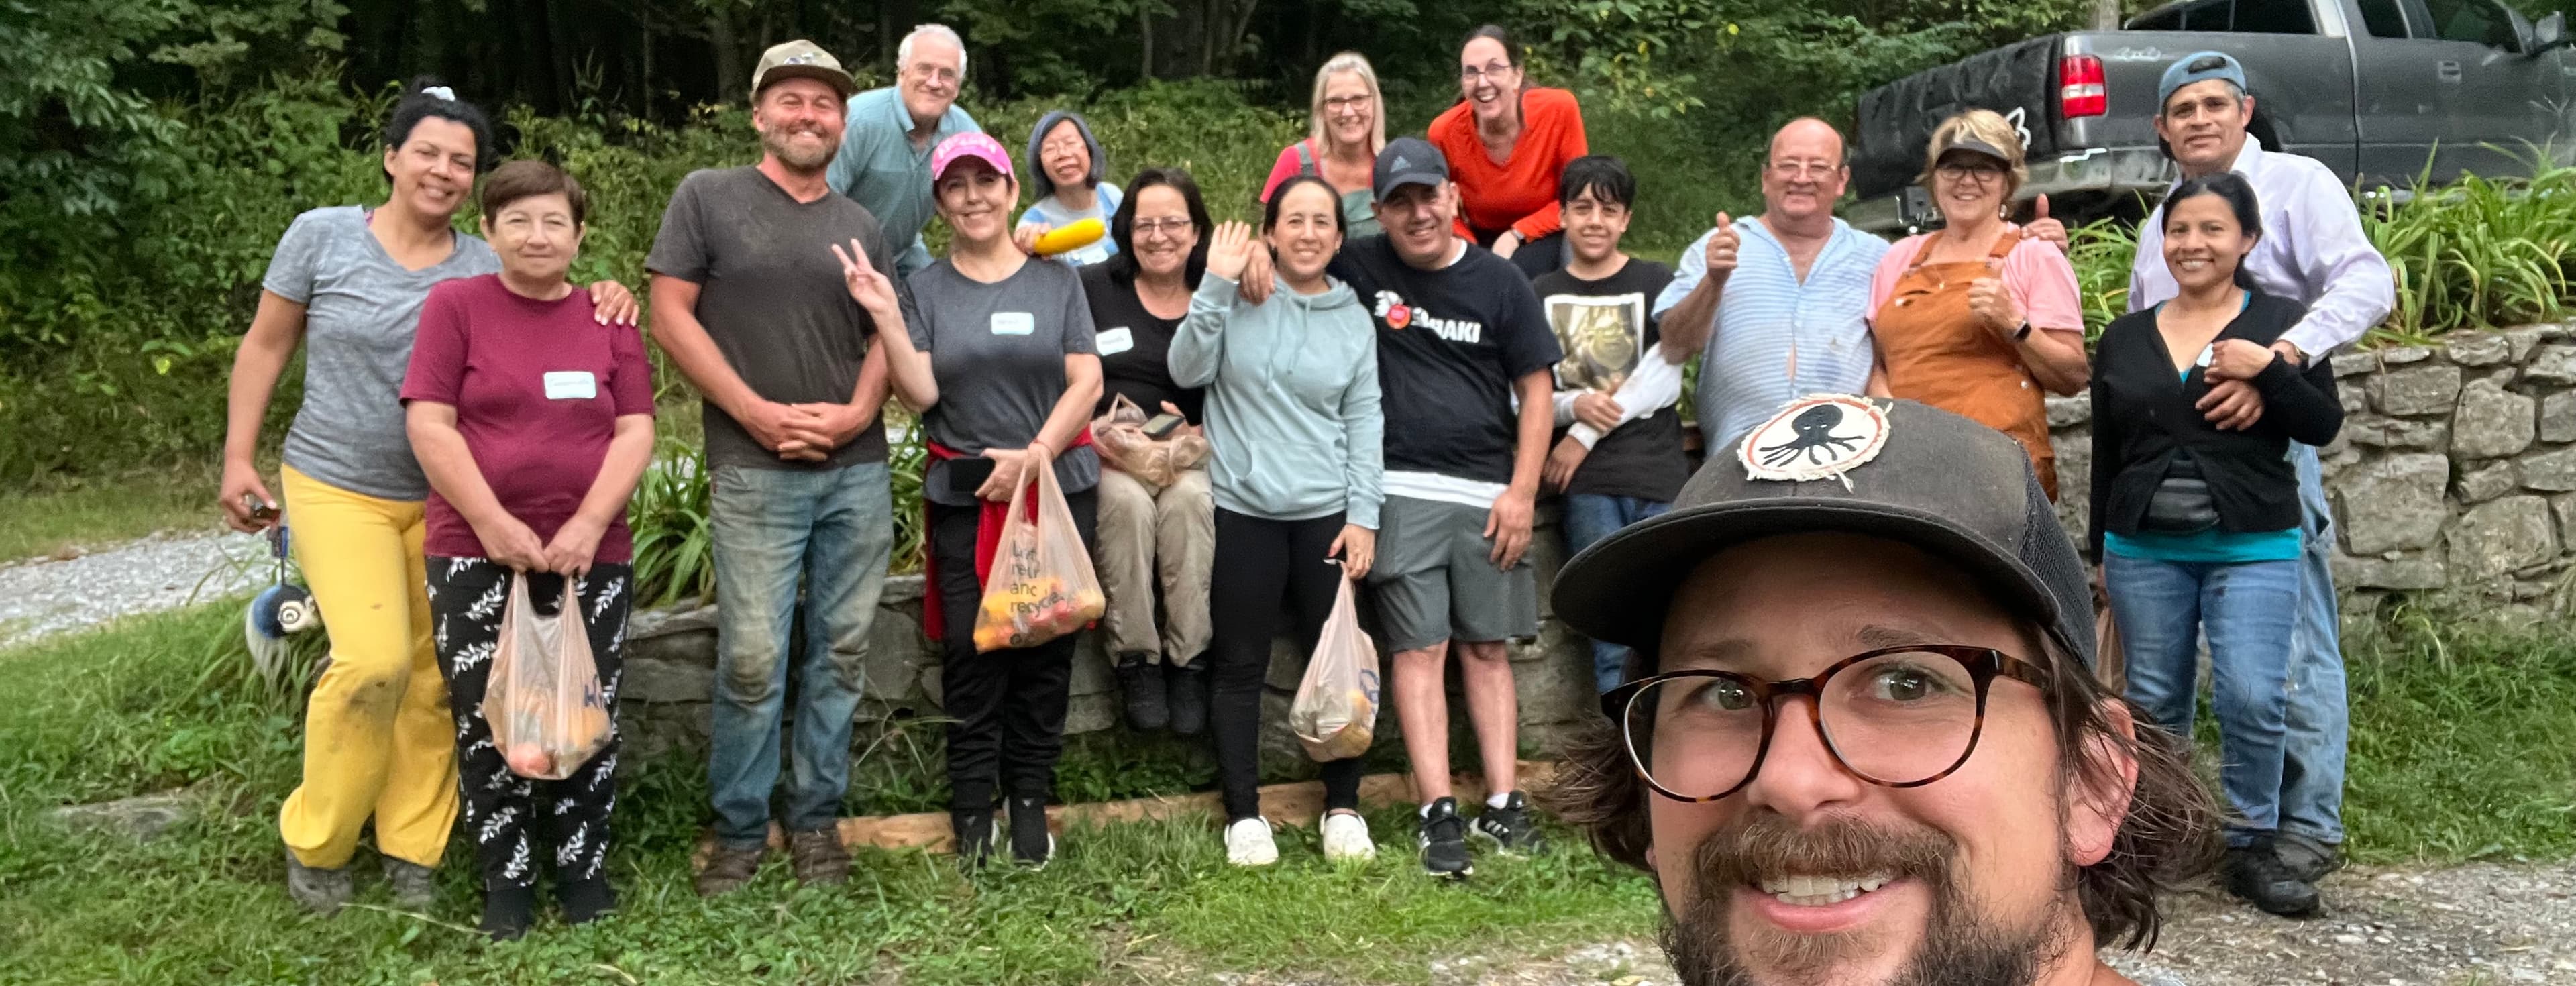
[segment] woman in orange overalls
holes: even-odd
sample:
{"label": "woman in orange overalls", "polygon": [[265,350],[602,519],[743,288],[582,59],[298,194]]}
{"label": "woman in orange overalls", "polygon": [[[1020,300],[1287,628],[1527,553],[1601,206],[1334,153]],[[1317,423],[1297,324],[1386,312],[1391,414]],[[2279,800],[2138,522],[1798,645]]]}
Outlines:
{"label": "woman in orange overalls", "polygon": [[2007,218],[2015,192],[2026,178],[2021,141],[2011,123],[1989,110],[1971,110],[1944,120],[1931,137],[1923,179],[1946,223],[1943,229],[1902,240],[1882,259],[1873,282],[1872,327],[1879,362],[1869,382],[1871,395],[1911,399],[1972,418],[2015,437],[2027,449],[2040,481],[2052,500],[2058,495],[2043,390],[2070,395],[2083,390],[2089,375],[2076,277],[2064,252],[2043,240],[2025,239]]}

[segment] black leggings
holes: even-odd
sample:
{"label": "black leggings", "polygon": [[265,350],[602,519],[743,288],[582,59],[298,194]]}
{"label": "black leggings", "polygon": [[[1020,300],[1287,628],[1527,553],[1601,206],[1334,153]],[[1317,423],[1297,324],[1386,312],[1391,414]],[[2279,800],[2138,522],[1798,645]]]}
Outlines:
{"label": "black leggings", "polygon": [[[1062,752],[1073,656],[1080,634],[1068,634],[1035,647],[978,653],[972,632],[983,591],[975,575],[974,557],[981,507],[928,504],[930,553],[934,556],[944,622],[941,677],[943,711],[949,718],[946,755],[954,810],[990,810],[998,784],[1012,797],[1048,797],[1052,792],[1055,766]],[[1067,503],[1086,550],[1096,542],[1096,490],[1066,493]]]}
{"label": "black leggings", "polygon": [[[1336,599],[1342,569],[1326,560],[1330,547],[1345,525],[1343,513],[1302,521],[1269,520],[1215,509],[1215,556],[1220,560],[1211,578],[1210,721],[1228,822],[1257,816],[1262,695],[1274,639],[1286,615],[1300,651],[1311,656]],[[1327,809],[1359,809],[1360,758],[1322,762]]]}
{"label": "black leggings", "polygon": [[[534,886],[545,849],[551,849],[558,881],[601,880],[610,838],[618,744],[616,738],[569,777],[552,781],[533,780],[511,773],[481,709],[513,572],[483,558],[429,557],[427,580],[439,666],[447,681],[456,726],[463,829],[475,840],[477,865],[485,889]],[[594,564],[577,588],[596,670],[614,723],[630,597],[631,566],[624,564]],[[542,612],[560,606],[565,578],[559,574],[529,574],[531,604]],[[548,843],[541,847],[530,840],[531,827]]]}

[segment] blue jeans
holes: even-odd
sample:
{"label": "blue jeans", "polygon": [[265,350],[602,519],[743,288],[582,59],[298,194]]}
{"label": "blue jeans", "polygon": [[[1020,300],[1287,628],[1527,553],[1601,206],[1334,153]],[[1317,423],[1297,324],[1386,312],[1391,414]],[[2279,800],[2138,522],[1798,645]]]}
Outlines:
{"label": "blue jeans", "polygon": [[782,712],[801,576],[805,589],[804,652],[796,670],[799,702],[794,714],[793,761],[782,822],[790,833],[833,826],[848,784],[852,723],[864,684],[867,641],[882,591],[893,537],[888,468],[880,462],[816,471],[719,466],[713,477],[711,521],[718,604],[718,660],[709,773],[719,839],[729,848],[753,848],[766,840],[772,791],[780,773]]}
{"label": "blue jeans", "polygon": [[2293,643],[2301,591],[2300,562],[2288,560],[2235,563],[2166,562],[2105,553],[2104,570],[2111,608],[2125,647],[2128,697],[2146,710],[2156,723],[2190,741],[2195,710],[2198,636],[2205,631],[2212,654],[2214,701],[2222,738],[2221,786],[2238,817],[2227,826],[2230,845],[2246,845],[2258,834],[2275,832],[2280,825]]}
{"label": "blue jeans", "polygon": [[2330,845],[2339,845],[2345,837],[2341,814],[2349,724],[2345,670],[2339,644],[2339,609],[2330,568],[2334,539],[2330,510],[2323,491],[2318,453],[2314,447],[2293,443],[2292,455],[2298,475],[2304,519],[2298,621],[2290,652],[2290,685],[2280,825],[2284,833]]}
{"label": "blue jeans", "polygon": [[[1670,503],[1630,497],[1595,494],[1569,494],[1564,497],[1561,516],[1562,532],[1569,557],[1629,525],[1666,513],[1671,507]],[[1605,692],[1624,683],[1631,649],[1623,645],[1593,641],[1594,669],[1599,690]]]}

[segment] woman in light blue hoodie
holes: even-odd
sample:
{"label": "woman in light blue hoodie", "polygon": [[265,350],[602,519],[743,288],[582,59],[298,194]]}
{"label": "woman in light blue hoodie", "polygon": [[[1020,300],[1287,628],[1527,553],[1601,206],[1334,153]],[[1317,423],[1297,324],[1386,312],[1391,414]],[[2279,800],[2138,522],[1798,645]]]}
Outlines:
{"label": "woman in light blue hoodie", "polygon": [[[1360,579],[1372,563],[1381,489],[1383,429],[1373,323],[1352,289],[1323,272],[1344,238],[1339,198],[1330,185],[1311,175],[1283,182],[1266,204],[1263,231],[1280,287],[1261,305],[1239,299],[1237,282],[1256,246],[1243,223],[1225,223],[1213,233],[1205,276],[1169,349],[1170,372],[1183,387],[1206,387],[1205,429],[1213,451],[1208,466],[1215,505],[1215,556],[1226,560],[1212,575],[1211,723],[1228,821],[1225,836],[1230,863],[1259,866],[1276,860],[1276,847],[1257,798],[1259,713],[1273,637],[1286,613],[1300,648],[1311,654],[1337,597],[1339,578]],[[1323,763],[1328,813],[1322,826],[1324,852],[1329,859],[1366,859],[1375,852],[1358,809],[1359,759]]]}

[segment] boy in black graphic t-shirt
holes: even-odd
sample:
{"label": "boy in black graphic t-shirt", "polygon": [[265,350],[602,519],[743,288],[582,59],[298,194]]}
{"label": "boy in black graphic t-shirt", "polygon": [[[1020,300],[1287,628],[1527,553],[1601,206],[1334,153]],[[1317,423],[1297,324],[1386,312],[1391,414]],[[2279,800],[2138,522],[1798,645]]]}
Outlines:
{"label": "boy in black graphic t-shirt", "polygon": [[[1618,157],[1586,156],[1569,163],[1559,185],[1572,261],[1565,269],[1538,277],[1533,286],[1566,357],[1556,365],[1555,418],[1567,431],[1548,456],[1543,475],[1550,488],[1564,493],[1562,520],[1567,551],[1576,553],[1623,527],[1666,512],[1688,476],[1678,404],[1683,367],[1664,357],[1649,306],[1673,277],[1668,266],[1630,257],[1619,249],[1635,197],[1635,179]],[[1603,691],[1623,683],[1630,650],[1618,644],[1594,643],[1594,671]]]}
{"label": "boy in black graphic t-shirt", "polygon": [[1464,839],[1470,829],[1449,792],[1445,661],[1455,640],[1465,695],[1492,796],[1472,828],[1510,852],[1536,848],[1533,820],[1516,785],[1517,703],[1505,641],[1537,633],[1536,581],[1524,557],[1552,418],[1550,369],[1563,356],[1528,283],[1512,264],[1451,235],[1457,195],[1440,152],[1418,138],[1391,141],[1376,161],[1374,192],[1383,234],[1346,245],[1329,272],[1352,286],[1377,323],[1384,418],[1385,477],[1377,562],[1368,577],[1393,659],[1394,700],[1423,806],[1419,842],[1426,872],[1461,877],[1472,871]]}

